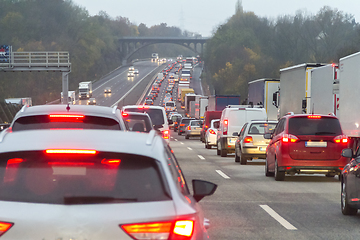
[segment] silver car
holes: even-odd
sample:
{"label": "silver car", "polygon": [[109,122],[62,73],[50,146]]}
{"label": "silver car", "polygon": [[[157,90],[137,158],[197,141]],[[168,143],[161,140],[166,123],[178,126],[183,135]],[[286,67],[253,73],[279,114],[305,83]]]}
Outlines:
{"label": "silver car", "polygon": [[187,184],[177,161],[170,148],[154,130],[147,134],[124,131],[96,130],[65,130],[61,131],[45,130],[35,130],[31,131],[8,132],[0,141],[0,206],[1,212],[0,229],[1,239],[90,239],[94,240],[113,239],[125,240],[138,239],[179,239],[200,240],[209,239],[206,228],[208,224],[198,203],[203,197],[213,194],[217,186],[212,183],[201,180],[193,180],[194,195],[190,194]]}
{"label": "silver car", "polygon": [[124,122],[119,109],[101,106],[75,105],[38,105],[29,107],[25,106],[16,114],[10,126],[12,131],[16,131],[40,129],[101,129],[122,130],[126,130]]}
{"label": "silver car", "polygon": [[198,136],[200,136],[200,132],[202,128],[202,121],[200,120],[191,120],[188,125],[185,129],[185,138],[188,139],[191,137]]}

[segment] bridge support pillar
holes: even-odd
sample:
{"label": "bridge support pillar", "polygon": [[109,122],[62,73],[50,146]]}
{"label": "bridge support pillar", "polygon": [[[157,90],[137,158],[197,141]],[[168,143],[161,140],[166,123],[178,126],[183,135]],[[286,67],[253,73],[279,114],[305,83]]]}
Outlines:
{"label": "bridge support pillar", "polygon": [[62,88],[63,96],[61,100],[61,103],[64,104],[68,104],[68,76],[70,72],[62,72]]}

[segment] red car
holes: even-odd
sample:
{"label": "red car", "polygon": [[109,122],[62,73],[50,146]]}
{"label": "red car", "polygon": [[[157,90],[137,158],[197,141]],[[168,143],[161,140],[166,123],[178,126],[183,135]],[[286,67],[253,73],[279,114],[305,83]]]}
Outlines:
{"label": "red car", "polygon": [[272,139],[266,150],[266,157],[265,176],[275,176],[275,180],[282,181],[285,179],[285,174],[324,174],[328,177],[340,176],[342,170],[347,163],[347,158],[341,156],[341,151],[347,147],[349,139],[343,133],[338,118],[333,115],[318,115],[296,114],[290,113],[281,118],[278,123],[272,134],[265,134],[265,139]]}

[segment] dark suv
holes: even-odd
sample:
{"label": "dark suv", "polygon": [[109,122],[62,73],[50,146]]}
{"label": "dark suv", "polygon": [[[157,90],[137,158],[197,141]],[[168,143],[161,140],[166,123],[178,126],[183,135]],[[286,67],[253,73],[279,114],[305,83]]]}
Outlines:
{"label": "dark suv", "polygon": [[266,150],[266,161],[265,172],[266,176],[271,176],[275,175],[275,180],[280,181],[284,180],[286,174],[312,174],[319,173],[324,174],[328,177],[332,177],[336,175],[340,175],[342,170],[347,163],[347,158],[341,156],[341,151],[348,146],[348,138],[343,133],[338,118],[332,115],[313,115],[299,114],[295,115],[292,113],[281,118],[278,123],[272,134],[265,134],[265,138],[271,140]]}

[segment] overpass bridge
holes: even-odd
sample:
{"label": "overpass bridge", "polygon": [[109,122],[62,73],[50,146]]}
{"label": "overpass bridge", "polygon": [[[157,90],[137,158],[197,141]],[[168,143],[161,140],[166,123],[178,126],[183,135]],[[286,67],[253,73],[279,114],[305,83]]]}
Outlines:
{"label": "overpass bridge", "polygon": [[118,39],[120,47],[120,51],[124,57],[123,58],[123,64],[125,64],[131,56],[141,49],[145,47],[153,44],[166,43],[170,43],[180,45],[187,48],[191,50],[198,55],[201,53],[203,53],[204,45],[209,38],[197,37],[124,37]]}

